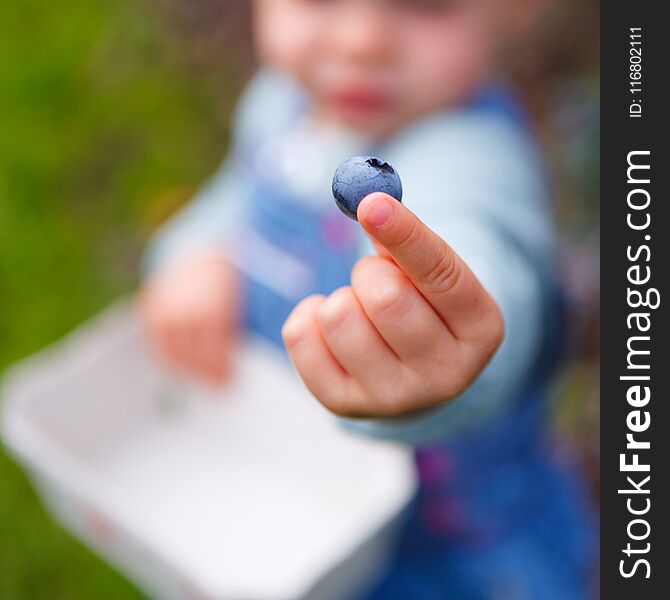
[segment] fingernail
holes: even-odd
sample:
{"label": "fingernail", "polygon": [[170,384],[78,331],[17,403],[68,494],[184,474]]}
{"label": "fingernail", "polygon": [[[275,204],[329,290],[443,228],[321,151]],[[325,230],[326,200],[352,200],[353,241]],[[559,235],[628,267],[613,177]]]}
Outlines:
{"label": "fingernail", "polygon": [[380,195],[375,198],[366,208],[364,216],[366,222],[370,225],[376,228],[380,228],[387,224],[391,219],[393,215],[393,208],[388,199]]}

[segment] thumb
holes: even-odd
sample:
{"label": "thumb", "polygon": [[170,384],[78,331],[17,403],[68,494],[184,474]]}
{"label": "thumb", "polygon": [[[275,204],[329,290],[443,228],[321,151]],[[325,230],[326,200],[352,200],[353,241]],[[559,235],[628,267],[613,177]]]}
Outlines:
{"label": "thumb", "polygon": [[486,340],[503,325],[497,305],[466,264],[444,240],[424,224],[415,214],[387,194],[373,192],[360,203],[357,214],[360,224],[372,239],[385,248],[401,270],[406,274],[442,319],[455,337],[470,342]]}

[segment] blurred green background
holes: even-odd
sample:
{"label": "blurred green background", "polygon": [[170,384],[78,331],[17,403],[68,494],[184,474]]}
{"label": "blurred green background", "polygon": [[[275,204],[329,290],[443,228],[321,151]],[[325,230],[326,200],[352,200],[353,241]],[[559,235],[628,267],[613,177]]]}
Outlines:
{"label": "blurred green background", "polygon": [[[200,181],[213,171],[225,152],[229,111],[244,78],[243,65],[216,55],[220,50],[170,25],[176,20],[173,8],[132,0],[71,0],[46,3],[35,0],[0,2],[0,369],[56,339],[135,285],[138,254],[154,226],[188,198]],[[0,596],[1,600],[137,598],[140,594],[48,520],[19,469],[0,450]],[[206,61],[197,55],[202,51],[211,55]]]}
{"label": "blurred green background", "polygon": [[[52,342],[137,284],[137,259],[153,228],[187,199],[224,156],[232,105],[252,67],[245,0],[56,0],[46,3],[35,0],[0,1],[0,369]],[[536,42],[543,60],[521,61],[512,68],[530,103],[556,173],[557,210],[565,235],[565,252],[569,262],[578,330],[574,355],[557,384],[557,432],[578,446],[597,483],[597,288],[592,284],[597,270],[597,101],[597,2],[564,1]],[[0,448],[0,600],[142,598],[138,591],[49,520],[19,468]]]}

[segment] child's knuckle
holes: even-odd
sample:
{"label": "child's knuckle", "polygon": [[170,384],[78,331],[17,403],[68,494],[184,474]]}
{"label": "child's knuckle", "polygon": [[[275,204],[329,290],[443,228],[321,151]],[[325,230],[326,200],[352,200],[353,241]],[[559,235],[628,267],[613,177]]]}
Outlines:
{"label": "child's knuckle", "polygon": [[352,282],[355,286],[358,284],[363,284],[368,281],[378,264],[379,258],[371,256],[366,256],[357,261],[352,270],[351,277]]}
{"label": "child's knuckle", "polygon": [[382,315],[388,315],[401,316],[407,303],[407,286],[403,281],[395,277],[389,277],[377,282],[369,298],[369,307],[375,313]]}
{"label": "child's knuckle", "polygon": [[494,354],[503,342],[505,338],[505,323],[501,312],[496,303],[492,302],[488,310],[487,315],[481,322],[479,328],[480,332],[478,345],[487,358]]}
{"label": "child's knuckle", "polygon": [[503,317],[498,308],[496,306],[491,322],[491,330],[490,332],[492,345],[497,349],[503,343],[505,336],[505,326]]}
{"label": "child's knuckle", "polygon": [[459,264],[455,257],[448,249],[444,248],[439,255],[435,257],[433,261],[426,271],[422,278],[424,284],[430,292],[437,295],[450,293],[457,286],[462,274],[462,270],[459,266]]}
{"label": "child's knuckle", "polygon": [[396,251],[403,253],[412,250],[421,240],[421,229],[418,221],[414,220],[405,230],[400,233],[398,238],[393,245],[394,245]]}
{"label": "child's knuckle", "polygon": [[361,415],[361,407],[366,404],[358,401],[353,397],[335,396],[331,396],[326,398],[321,399],[321,403],[330,411],[337,416],[344,418],[359,418]]}

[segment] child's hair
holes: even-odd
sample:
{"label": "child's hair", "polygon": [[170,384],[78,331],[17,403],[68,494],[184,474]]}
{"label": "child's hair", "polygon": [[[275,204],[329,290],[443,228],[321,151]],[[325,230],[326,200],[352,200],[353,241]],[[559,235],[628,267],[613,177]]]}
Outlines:
{"label": "child's hair", "polygon": [[509,49],[504,59],[504,70],[523,93],[528,105],[536,116],[541,116],[545,110],[548,98],[554,88],[563,84],[568,79],[578,77],[585,78],[598,71],[599,63],[599,40],[596,34],[599,30],[600,12],[600,4],[598,0],[552,0],[536,25],[524,39],[517,40]]}
{"label": "child's hair", "polygon": [[205,68],[212,67],[223,67],[227,70],[242,71],[248,74],[254,67],[251,40],[251,0],[148,0],[153,4],[165,15],[171,28],[183,41],[184,51],[193,62]]}
{"label": "child's hair", "polygon": [[[600,5],[598,0],[548,0],[546,9],[537,25],[527,35],[511,44],[503,60],[503,69],[524,93],[534,113],[542,113],[548,92],[568,77],[581,76],[597,67],[599,59],[599,40],[593,33],[599,31]],[[190,59],[203,68],[223,68],[242,77],[249,74],[255,68],[251,40],[251,0],[150,0],[166,15],[172,28],[184,40],[183,49]]]}

